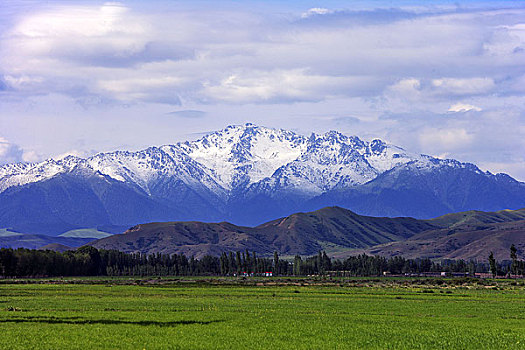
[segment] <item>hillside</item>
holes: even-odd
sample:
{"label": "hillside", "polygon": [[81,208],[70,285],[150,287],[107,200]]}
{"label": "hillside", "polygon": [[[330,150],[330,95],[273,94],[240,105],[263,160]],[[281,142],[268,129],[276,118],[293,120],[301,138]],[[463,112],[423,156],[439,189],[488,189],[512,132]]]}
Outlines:
{"label": "hillside", "polygon": [[256,235],[274,246],[277,251],[286,254],[312,254],[324,249],[328,252],[373,246],[382,243],[401,240],[409,237],[418,232],[434,228],[436,226],[411,218],[384,218],[364,216],[359,215],[349,210],[338,207],[328,207],[313,212],[293,214],[287,217],[271,221],[256,227]]}
{"label": "hillside", "polygon": [[140,224],[123,233],[89,243],[95,247],[103,249],[115,249],[127,252],[154,253],[183,253],[189,256],[201,257],[207,254],[218,255],[224,252],[249,250],[267,256],[276,251],[285,256],[302,255],[312,255],[323,249],[333,256],[341,258],[350,255],[365,252],[372,255],[393,256],[403,256],[409,258],[485,259],[492,250],[499,260],[508,259],[509,246],[515,243],[520,257],[525,258],[525,222],[522,218],[525,210],[492,212],[472,212],[458,213],[430,220],[419,220],[411,218],[395,218],[362,216],[340,207],[328,207],[313,212],[297,213],[254,227],[239,226],[228,223],[176,222]]}
{"label": "hillside", "polygon": [[468,259],[486,260],[492,250],[497,260],[510,260],[509,253],[510,246],[514,244],[518,250],[519,259],[525,259],[525,220],[484,224],[466,224],[445,229],[426,231],[415,235],[405,241],[388,243],[368,249],[366,253],[373,255],[392,256],[402,256],[406,258],[429,258]]}
{"label": "hillside", "polygon": [[199,257],[208,254],[217,255],[224,251],[243,251],[247,249],[262,255],[270,255],[275,251],[285,255],[293,255],[297,254],[310,255],[324,249],[328,252],[368,247],[379,244],[404,239],[424,230],[437,228],[428,223],[409,218],[377,218],[361,216],[343,208],[329,207],[313,212],[295,214],[254,227],[237,226],[229,223],[177,222],[142,224],[134,227],[123,234],[101,239],[89,244],[97,248],[121,250],[127,252],[156,253],[182,253]]}
{"label": "hillside", "polygon": [[75,248],[67,246],[62,244],[56,243],[50,243],[52,244],[48,244],[39,248],[39,250],[50,250],[58,252],[63,252],[73,250],[75,250]]}
{"label": "hillside", "polygon": [[228,223],[177,222],[168,222],[166,223],[158,223],[140,224],[121,234],[116,235],[98,240],[89,244],[100,249],[114,249],[130,253],[139,252],[149,254],[156,253],[193,255],[201,257],[207,254],[218,255],[224,251],[242,251],[246,249],[267,255],[272,252],[271,248],[253,236],[254,228],[236,226]]}
{"label": "hillside", "polygon": [[70,247],[79,247],[94,240],[93,238],[82,238],[60,237],[54,237],[45,235],[27,234],[16,234],[18,235],[0,236],[0,248],[18,248],[37,249],[52,244],[58,244]]}
{"label": "hillside", "polygon": [[437,226],[451,228],[467,225],[471,226],[514,221],[525,220],[525,209],[521,209],[517,210],[503,210],[495,212],[470,211],[464,212],[447,214],[440,217],[428,220],[429,223]]}

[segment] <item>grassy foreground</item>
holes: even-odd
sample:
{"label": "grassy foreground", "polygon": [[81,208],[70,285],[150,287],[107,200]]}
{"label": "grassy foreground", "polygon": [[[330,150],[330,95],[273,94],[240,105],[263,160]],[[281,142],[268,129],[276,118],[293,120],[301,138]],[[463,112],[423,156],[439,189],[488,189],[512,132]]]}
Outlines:
{"label": "grassy foreground", "polygon": [[523,286],[509,286],[497,290],[483,286],[420,285],[400,282],[390,284],[371,282],[302,285],[292,280],[279,285],[268,285],[188,282],[184,283],[148,283],[136,285],[107,280],[103,284],[88,280],[84,283],[0,284],[0,349],[79,349],[102,348],[147,349],[358,349],[366,348],[388,349],[525,349],[525,291]]}

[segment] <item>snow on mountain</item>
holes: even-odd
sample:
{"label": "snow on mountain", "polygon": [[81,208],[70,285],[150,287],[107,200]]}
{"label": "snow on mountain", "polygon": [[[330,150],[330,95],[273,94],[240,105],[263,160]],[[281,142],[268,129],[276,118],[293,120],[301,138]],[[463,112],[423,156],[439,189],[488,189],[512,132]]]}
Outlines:
{"label": "snow on mountain", "polygon": [[193,141],[144,149],[136,152],[122,151],[100,153],[86,159],[70,156],[56,160],[50,159],[39,163],[11,164],[0,167],[0,228],[8,228],[12,231],[50,234],[54,235],[80,228],[119,230],[139,223],[182,220],[227,221],[243,225],[254,225],[295,212],[312,210],[335,205],[351,209],[360,214],[378,216],[406,216],[428,218],[459,211],[474,210],[492,211],[507,208],[516,209],[525,206],[525,184],[506,175],[485,173],[472,164],[411,153],[379,140],[366,141],[334,131],[306,136],[289,131],[248,125],[231,126]]}
{"label": "snow on mountain", "polygon": [[165,178],[172,177],[176,178],[184,182],[185,184],[199,186],[203,185],[217,193],[221,192],[221,187],[210,177],[202,166],[189,157],[176,146],[165,146],[161,147],[151,147],[147,149],[136,152],[119,151],[111,153],[101,153],[87,159],[86,162],[92,169],[119,181],[133,184],[143,189],[146,193],[151,194],[151,186]]}
{"label": "snow on mountain", "polygon": [[199,140],[145,149],[137,152],[119,151],[98,154],[86,159],[70,156],[60,160],[50,159],[40,163],[10,164],[0,167],[0,193],[11,187],[45,180],[62,173],[67,173],[80,168],[85,172],[99,173],[110,177],[115,180],[137,186],[150,195],[152,186],[166,178],[173,178],[202,191],[208,190],[222,198],[226,198],[230,192],[242,191],[255,184],[271,189],[276,187],[309,193],[315,195],[338,187],[349,187],[366,183],[381,174],[398,166],[416,162],[419,166],[432,168],[446,163],[455,166],[465,166],[457,161],[444,161],[427,156],[409,153],[400,148],[378,140],[367,142],[353,136],[346,136],[335,131],[320,135],[302,136],[290,131],[268,128],[248,124],[240,126],[231,126],[203,137]]}
{"label": "snow on mountain", "polygon": [[83,160],[71,156],[57,161],[50,159],[40,163],[28,163],[8,164],[0,167],[0,193],[13,186],[21,186],[29,183],[41,181],[48,179],[60,173],[71,171],[75,164]]}
{"label": "snow on mountain", "polygon": [[[376,170],[378,174],[382,173],[400,165],[415,161],[426,164],[429,159],[435,159],[431,157],[412,153],[407,153],[403,148],[388,144],[378,139],[374,139],[367,146],[364,155],[369,164]],[[443,161],[436,159],[439,162]]]}
{"label": "snow on mountain", "polygon": [[250,123],[243,126],[230,126],[223,130],[208,135],[197,141],[183,143],[179,145],[191,158],[207,167],[223,187],[229,190],[234,189],[240,185],[247,185],[258,182],[270,176],[280,167],[300,157],[306,150],[305,138],[289,131],[258,127]]}

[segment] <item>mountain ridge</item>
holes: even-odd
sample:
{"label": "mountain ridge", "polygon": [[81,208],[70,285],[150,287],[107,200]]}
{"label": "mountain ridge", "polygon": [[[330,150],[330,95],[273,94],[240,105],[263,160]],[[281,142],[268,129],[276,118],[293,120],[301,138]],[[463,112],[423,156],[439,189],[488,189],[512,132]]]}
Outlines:
{"label": "mountain ridge", "polygon": [[448,213],[474,209],[488,211],[506,208],[515,209],[525,206],[525,184],[506,175],[484,172],[474,165],[453,160],[445,160],[408,152],[401,148],[376,139],[369,142],[334,131],[306,136],[289,131],[246,124],[229,127],[209,134],[197,140],[149,148],[135,152],[119,151],[98,154],[84,159],[73,156],[31,164],[10,164],[0,167],[0,227],[32,233],[59,234],[70,230],[102,226],[132,226],[140,222],[163,221],[218,221],[227,220],[240,225],[257,225],[273,218],[335,205],[351,209],[359,214],[379,216],[411,216],[419,218],[429,218]]}
{"label": "mountain ridge", "polygon": [[122,250],[126,252],[155,253],[183,253],[200,257],[207,254],[215,254],[225,252],[251,250],[263,255],[270,255],[275,251],[287,255],[301,254],[305,255],[314,254],[320,250],[335,249],[363,248],[383,243],[404,239],[424,230],[437,228],[437,226],[411,218],[380,218],[360,216],[349,210],[337,207],[328,207],[313,212],[293,214],[289,216],[271,221],[255,227],[239,226],[227,222],[207,223],[193,221],[185,222],[148,223],[136,225],[122,234],[100,239],[88,244],[97,248]]}
{"label": "mountain ridge", "polygon": [[[249,250],[263,256],[271,256],[276,250],[281,256],[312,255],[323,249],[332,257],[340,258],[363,253],[388,257],[399,256],[410,258],[485,260],[491,250],[498,260],[508,260],[510,244],[517,246],[519,257],[525,257],[525,209],[490,212],[473,211],[449,214],[434,219],[422,220],[405,217],[396,218],[363,216],[339,207],[327,207],[311,212],[301,212],[276,219],[254,227],[240,226],[227,222],[206,222],[190,221],[158,222],[135,225],[122,233],[97,240],[93,238],[36,235],[2,230],[0,237],[0,246],[4,247],[59,250],[70,249],[86,244],[102,249],[116,249],[131,253],[153,254],[158,253],[170,254],[181,253],[190,256],[219,255],[224,252]],[[85,234],[99,231],[92,229],[79,232]]]}
{"label": "mountain ridge", "polygon": [[224,252],[241,251],[249,250],[263,256],[270,256],[275,252],[285,256],[301,255],[308,256],[323,250],[332,256],[340,258],[361,253],[386,256],[401,256],[408,258],[486,259],[490,251],[494,251],[497,258],[501,260],[508,259],[508,251],[511,244],[515,244],[518,249],[518,256],[525,256],[525,209],[509,212],[504,211],[491,213],[479,212],[455,213],[453,217],[420,220],[404,217],[395,218],[362,216],[341,207],[328,207],[313,212],[297,213],[253,227],[239,226],[226,222],[212,223],[194,222],[174,222],[139,224],[120,234],[97,240],[88,244],[100,249],[115,249],[130,253],[154,254],[156,253],[193,255],[199,258],[207,254],[217,256]]}

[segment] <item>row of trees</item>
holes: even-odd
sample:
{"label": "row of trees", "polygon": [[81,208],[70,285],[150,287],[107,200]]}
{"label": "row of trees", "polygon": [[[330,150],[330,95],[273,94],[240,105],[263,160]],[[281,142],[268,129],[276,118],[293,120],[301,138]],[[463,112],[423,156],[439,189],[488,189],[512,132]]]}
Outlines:
{"label": "row of trees", "polygon": [[258,258],[255,252],[251,253],[249,251],[224,254],[218,257],[208,255],[199,259],[189,258],[182,254],[130,254],[114,250],[99,250],[93,247],[85,246],[74,251],[58,252],[47,250],[33,250],[21,248],[17,249],[5,248],[0,249],[0,275],[6,277],[57,276],[144,276],[149,275],[154,276],[226,275],[259,273],[272,272],[285,275],[291,274],[292,269],[288,261],[280,260],[276,252],[273,258]]}
{"label": "row of trees", "polygon": [[525,261],[519,260],[517,254],[517,249],[513,243],[510,248],[510,253],[511,263],[498,264],[494,256],[493,252],[490,252],[488,259],[490,270],[493,276],[515,275],[519,275],[521,276],[525,275]]}
{"label": "row of trees", "polygon": [[323,274],[327,271],[344,271],[346,275],[355,276],[377,276],[387,272],[394,274],[433,272],[467,272],[471,274],[488,271],[488,264],[482,262],[459,260],[443,260],[440,262],[434,262],[429,259],[406,259],[402,257],[397,257],[387,258],[380,256],[369,256],[365,254],[350,257],[344,260],[335,260],[331,261],[324,251],[316,256],[307,258],[303,260],[300,256],[296,256],[294,260],[293,269],[295,275],[302,275]]}
{"label": "row of trees", "polygon": [[55,276],[92,276],[96,275],[119,276],[141,276],[152,275],[159,276],[226,275],[257,274],[271,272],[275,275],[321,275],[331,271],[342,271],[349,276],[378,276],[387,271],[393,274],[432,272],[470,272],[468,273],[495,271],[494,275],[503,274],[497,271],[510,271],[514,274],[523,274],[525,262],[518,260],[515,247],[511,249],[512,262],[507,264],[498,264],[493,257],[489,258],[489,263],[459,260],[447,260],[436,262],[429,259],[406,259],[402,257],[387,258],[378,256],[368,256],[364,254],[350,257],[344,260],[331,260],[324,251],[314,256],[305,258],[297,256],[292,261],[282,260],[276,252],[272,258],[259,257],[253,251],[221,253],[221,257],[205,256],[200,259],[189,258],[182,254],[129,254],[114,250],[98,250],[93,247],[86,246],[73,251],[60,252],[36,250],[4,248],[0,249],[0,275],[6,277]]}
{"label": "row of trees", "polygon": [[252,274],[263,274],[261,273],[271,272],[276,275],[287,275],[291,274],[293,270],[290,264],[285,260],[280,259],[277,252],[274,253],[273,259],[269,258],[259,258],[254,251],[251,255],[247,249],[245,252],[228,252],[230,253],[223,252],[219,258],[220,268],[220,275],[227,275]]}

